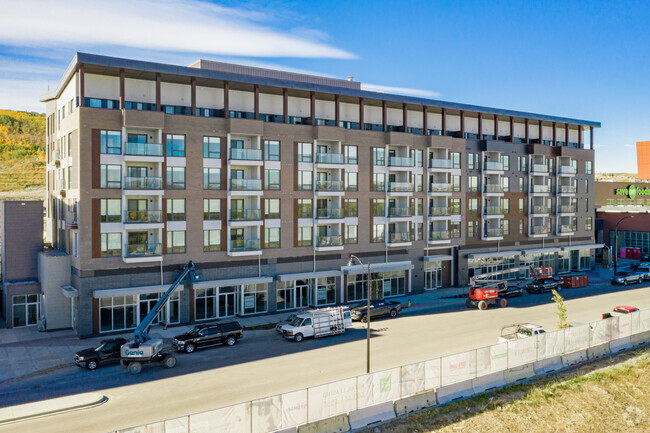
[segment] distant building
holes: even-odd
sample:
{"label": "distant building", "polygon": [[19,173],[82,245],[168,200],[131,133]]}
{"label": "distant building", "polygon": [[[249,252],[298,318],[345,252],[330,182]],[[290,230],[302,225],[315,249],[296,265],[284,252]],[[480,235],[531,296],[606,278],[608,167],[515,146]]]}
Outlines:
{"label": "distant building", "polygon": [[638,180],[650,180],[650,141],[642,141],[636,143],[637,154],[637,158]]}

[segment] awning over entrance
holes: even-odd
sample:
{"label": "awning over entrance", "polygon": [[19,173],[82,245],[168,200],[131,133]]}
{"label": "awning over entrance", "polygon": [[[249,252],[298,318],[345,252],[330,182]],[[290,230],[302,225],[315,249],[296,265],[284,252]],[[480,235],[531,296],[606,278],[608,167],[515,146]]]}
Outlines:
{"label": "awning over entrance", "polygon": [[473,259],[475,258],[478,259],[496,257],[504,257],[518,255],[522,252],[519,250],[511,250],[509,251],[488,252],[480,253],[473,253],[467,254],[467,258]]}
{"label": "awning over entrance", "polygon": [[265,277],[258,277],[240,278],[220,280],[201,281],[193,284],[193,288],[196,289],[212,288],[234,286],[242,285],[255,284],[271,283],[273,280],[273,278],[264,276]]}
{"label": "awning over entrance", "polygon": [[[414,269],[414,265],[409,261],[405,261],[401,262],[375,263],[370,263],[370,272],[385,272],[405,270],[409,270]],[[341,268],[345,275],[357,275],[367,273],[368,269],[368,264],[364,265],[346,266]]]}
{"label": "awning over entrance", "polygon": [[423,259],[424,262],[430,262],[447,261],[451,261],[453,256],[449,255],[432,255],[430,256],[424,256]]}
{"label": "awning over entrance", "polygon": [[[106,298],[118,296],[127,296],[144,294],[159,293],[164,293],[169,289],[170,285],[156,285],[154,286],[147,286],[127,288],[96,290],[93,293],[93,297],[96,299]],[[180,284],[176,291],[183,291],[184,286]]]}
{"label": "awning over entrance", "polygon": [[548,248],[538,248],[534,249],[520,250],[521,254],[527,254],[546,253],[550,253],[559,252],[561,248],[557,247],[550,247]]}
{"label": "awning over entrance", "polygon": [[591,244],[575,245],[562,247],[562,250],[565,251],[575,250],[582,249],[590,249],[603,248],[604,246],[605,245],[601,243],[599,244],[593,243],[595,244]]}
{"label": "awning over entrance", "polygon": [[291,281],[308,279],[319,278],[336,277],[340,276],[344,273],[339,270],[329,270],[327,271],[323,271],[309,272],[288,274],[284,274],[276,276],[277,281]]}
{"label": "awning over entrance", "polygon": [[67,285],[60,287],[62,294],[67,298],[77,298],[78,296],[78,290],[75,288],[71,286]]}

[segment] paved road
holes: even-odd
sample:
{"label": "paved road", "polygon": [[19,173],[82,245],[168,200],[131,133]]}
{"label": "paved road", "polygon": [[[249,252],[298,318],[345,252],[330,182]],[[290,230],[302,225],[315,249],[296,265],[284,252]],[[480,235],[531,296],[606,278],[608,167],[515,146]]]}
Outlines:
{"label": "paved road", "polygon": [[[212,409],[222,406],[337,380],[365,373],[365,328],[358,326],[342,335],[296,343],[284,340],[272,331],[248,332],[236,346],[207,349],[190,355],[180,354],[176,369],[150,368],[134,378],[118,365],[91,372],[75,368],[66,368],[45,376],[0,387],[0,405],[5,406],[70,394],[98,390],[109,397],[109,402],[99,407],[1,427],[0,432],[27,431],[31,433],[62,431],[103,432]],[[416,362],[495,343],[501,327],[510,323],[533,322],[552,330],[556,323],[551,295],[543,294],[511,299],[507,309],[466,310],[463,299],[450,300],[444,307],[434,307],[430,312],[406,313],[395,319],[384,319],[373,322],[372,367],[374,371],[412,362]],[[650,309],[650,287],[613,288],[603,285],[599,288],[564,290],[570,321],[587,322],[597,319],[614,305],[627,304]]]}

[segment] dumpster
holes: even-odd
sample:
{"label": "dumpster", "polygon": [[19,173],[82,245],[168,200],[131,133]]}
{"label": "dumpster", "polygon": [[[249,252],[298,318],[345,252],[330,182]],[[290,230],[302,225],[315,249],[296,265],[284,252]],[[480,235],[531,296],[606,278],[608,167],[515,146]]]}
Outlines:
{"label": "dumpster", "polygon": [[588,276],[585,274],[569,274],[567,275],[563,275],[560,277],[563,281],[563,288],[579,288],[588,286]]}

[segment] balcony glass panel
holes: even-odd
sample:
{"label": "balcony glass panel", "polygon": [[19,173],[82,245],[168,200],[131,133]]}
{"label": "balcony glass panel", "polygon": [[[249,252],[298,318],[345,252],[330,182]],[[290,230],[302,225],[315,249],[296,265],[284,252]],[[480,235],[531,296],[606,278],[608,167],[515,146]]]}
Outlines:
{"label": "balcony glass panel", "polygon": [[484,164],[484,169],[487,170],[497,170],[502,171],[503,169],[503,164],[500,162],[490,161],[486,161]]}
{"label": "balcony glass panel", "polygon": [[558,172],[564,174],[576,174],[576,168],[572,166],[563,165],[559,165],[561,166],[558,166]]}
{"label": "balcony glass panel", "polygon": [[546,206],[535,205],[537,206],[532,206],[532,213],[535,214],[549,214],[550,212],[550,208]]}
{"label": "balcony glass panel", "polygon": [[573,232],[573,227],[570,225],[560,225],[559,228],[559,232],[562,233],[568,233]]}
{"label": "balcony glass panel", "polygon": [[414,190],[414,184],[409,182],[389,182],[388,185],[388,191],[393,192],[413,192]]}
{"label": "balcony glass panel", "polygon": [[317,213],[316,217],[318,218],[329,219],[327,218],[334,219],[343,218],[343,210],[340,208],[320,208],[322,209],[317,209]]}
{"label": "balcony glass panel", "polygon": [[531,233],[534,234],[548,234],[549,232],[549,230],[547,226],[532,226],[531,229]]}
{"label": "balcony glass panel", "polygon": [[258,191],[262,189],[262,183],[261,179],[231,179],[231,190]]}
{"label": "balcony glass panel", "polygon": [[576,193],[576,188],[575,186],[567,185],[561,185],[557,188],[559,188],[559,192],[564,193]]}
{"label": "balcony glass panel", "polygon": [[502,228],[485,228],[484,233],[485,237],[494,237],[503,236],[503,232]]}
{"label": "balcony glass panel", "polygon": [[429,163],[429,167],[432,168],[451,168],[452,166],[452,162],[451,160],[443,159],[430,159]]}
{"label": "balcony glass panel", "polygon": [[503,192],[503,188],[501,184],[486,184],[484,188],[484,192],[489,193],[498,193]]}
{"label": "balcony glass panel", "polygon": [[536,193],[547,193],[551,190],[550,189],[548,185],[538,185],[534,184],[532,185],[531,186],[531,192]]}
{"label": "balcony glass panel", "polygon": [[125,155],[144,156],[163,156],[163,147],[161,143],[145,143],[127,142],[125,146]]}
{"label": "balcony glass panel", "polygon": [[389,207],[388,210],[388,217],[408,217],[413,216],[414,212],[413,213],[414,209],[411,207]]}
{"label": "balcony glass panel", "polygon": [[341,235],[333,235],[329,236],[318,236],[317,241],[317,246],[319,247],[342,246],[343,244]]}
{"label": "balcony glass panel", "polygon": [[403,157],[389,157],[388,165],[390,166],[401,167],[413,167],[414,163],[413,158]]}
{"label": "balcony glass panel", "polygon": [[498,215],[503,214],[503,209],[499,206],[484,206],[484,215]]}
{"label": "balcony glass panel", "polygon": [[413,240],[412,233],[410,232],[398,232],[394,233],[390,233],[389,236],[389,243],[409,242]]}
{"label": "balcony glass panel", "polygon": [[124,212],[124,223],[163,223],[162,211],[158,210],[147,210],[145,211],[128,211]]}
{"label": "balcony glass panel", "polygon": [[439,206],[429,207],[429,215],[432,216],[447,216],[451,215],[451,208],[449,207]]}
{"label": "balcony glass panel", "polygon": [[124,189],[133,190],[157,190],[162,189],[162,177],[128,177],[128,176],[124,178]]}
{"label": "balcony glass panel", "polygon": [[561,205],[560,208],[560,212],[565,213],[575,213],[577,210],[577,206],[573,205]]}
{"label": "balcony glass panel", "polygon": [[429,185],[429,191],[432,192],[451,192],[452,190],[452,185],[448,183],[433,183]]}
{"label": "balcony glass panel", "polygon": [[162,243],[144,243],[142,244],[127,244],[125,247],[125,257],[141,257],[160,256],[162,253]]}
{"label": "balcony glass panel", "polygon": [[445,240],[449,240],[450,238],[450,232],[447,230],[434,230],[429,233],[429,240],[432,241]]}
{"label": "balcony glass panel", "polygon": [[243,251],[255,251],[260,250],[260,239],[238,239],[236,240],[231,240],[230,250],[234,252]]}
{"label": "balcony glass panel", "polygon": [[243,160],[262,161],[262,153],[261,149],[242,149],[232,148],[230,151],[230,160]]}
{"label": "balcony glass panel", "polygon": [[532,172],[547,173],[548,171],[548,167],[544,164],[532,164],[531,169]]}
{"label": "balcony glass panel", "polygon": [[344,154],[328,153],[316,153],[316,163],[341,164],[345,163],[344,162]]}
{"label": "balcony glass panel", "polygon": [[317,191],[343,191],[344,185],[343,181],[317,181],[316,183],[316,187]]}

